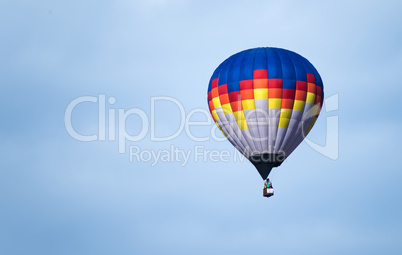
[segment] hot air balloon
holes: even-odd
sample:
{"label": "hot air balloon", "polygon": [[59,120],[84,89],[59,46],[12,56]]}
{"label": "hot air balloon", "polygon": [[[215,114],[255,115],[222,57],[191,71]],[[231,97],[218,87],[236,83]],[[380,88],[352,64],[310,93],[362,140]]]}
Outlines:
{"label": "hot air balloon", "polygon": [[216,124],[232,145],[244,155],[255,166],[265,183],[263,195],[268,197],[274,194],[268,176],[273,167],[278,167],[296,148],[310,131],[317,119],[322,106],[324,94],[321,77],[313,65],[305,58],[295,52],[278,48],[266,47],[245,50],[230,56],[217,67],[210,80],[208,88],[208,101],[210,113]]}

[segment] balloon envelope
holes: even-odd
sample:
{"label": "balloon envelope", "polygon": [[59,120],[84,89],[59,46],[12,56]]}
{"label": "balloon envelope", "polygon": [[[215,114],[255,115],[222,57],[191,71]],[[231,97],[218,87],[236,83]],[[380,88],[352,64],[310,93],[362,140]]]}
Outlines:
{"label": "balloon envelope", "polygon": [[250,49],[234,54],[219,65],[214,72],[210,80],[208,88],[208,103],[211,114],[216,124],[232,144],[257,167],[263,179],[267,177],[272,168],[280,165],[285,158],[289,156],[309,132],[314,124],[321,110],[324,94],[322,80],[316,69],[308,60],[296,53],[284,49],[267,47]]}

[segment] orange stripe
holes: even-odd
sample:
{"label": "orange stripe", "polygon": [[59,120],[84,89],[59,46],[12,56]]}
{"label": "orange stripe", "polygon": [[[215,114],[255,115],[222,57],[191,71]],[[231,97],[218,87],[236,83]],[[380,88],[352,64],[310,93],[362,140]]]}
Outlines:
{"label": "orange stripe", "polygon": [[216,87],[212,89],[211,92],[213,98],[220,96],[219,95],[218,91],[218,87]]}
{"label": "orange stripe", "polygon": [[282,99],[282,108],[285,109],[293,109],[294,100],[292,99]]}
{"label": "orange stripe", "polygon": [[235,102],[231,102],[230,104],[233,112],[241,111],[243,110],[242,107],[242,102],[240,101],[233,101]]}
{"label": "orange stripe", "polygon": [[282,89],[275,88],[271,88],[269,89],[268,90],[268,94],[269,98],[276,98],[281,99],[282,97]]}
{"label": "orange stripe", "polygon": [[248,89],[246,90],[242,90],[240,91],[241,95],[241,99],[243,100],[254,99],[254,90],[252,89]]}
{"label": "orange stripe", "polygon": [[219,97],[221,104],[222,105],[229,103],[230,103],[229,98],[227,93],[225,94],[221,94]]}
{"label": "orange stripe", "polygon": [[254,89],[263,88],[268,88],[268,79],[254,79]]}
{"label": "orange stripe", "polygon": [[213,106],[213,102],[211,99],[209,102],[209,107],[211,111],[215,109],[214,104]]}
{"label": "orange stripe", "polygon": [[306,99],[307,92],[305,91],[300,90],[296,90],[295,99],[296,100],[305,101]]}
{"label": "orange stripe", "polygon": [[310,92],[315,94],[316,92],[316,85],[312,83],[308,83],[307,92]]}

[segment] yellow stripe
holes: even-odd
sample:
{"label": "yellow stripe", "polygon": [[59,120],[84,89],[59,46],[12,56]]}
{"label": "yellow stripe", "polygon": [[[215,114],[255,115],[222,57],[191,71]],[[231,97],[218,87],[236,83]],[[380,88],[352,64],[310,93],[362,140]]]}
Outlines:
{"label": "yellow stripe", "polygon": [[268,89],[254,89],[254,98],[257,99],[268,99]]}
{"label": "yellow stripe", "polygon": [[219,118],[219,117],[215,109],[212,111],[213,117],[214,115],[215,120],[218,120]]}
{"label": "yellow stripe", "polygon": [[250,99],[246,100],[242,100],[242,104],[243,110],[248,110],[255,109],[255,104],[254,99]]}
{"label": "yellow stripe", "polygon": [[243,111],[236,111],[238,112],[234,112],[234,116],[237,122],[237,123],[241,130],[248,129],[248,127],[245,116]]}
{"label": "yellow stripe", "polygon": [[281,109],[280,119],[279,122],[278,127],[283,128],[287,128],[291,117],[292,111],[292,109]]}
{"label": "yellow stripe", "polygon": [[289,124],[290,119],[288,118],[283,118],[281,116],[279,122],[278,127],[281,128],[287,128]]}
{"label": "yellow stripe", "polygon": [[291,119],[292,109],[281,109],[280,119],[281,118],[289,118],[290,120],[290,117]]}
{"label": "yellow stripe", "polygon": [[215,97],[214,99],[213,97],[213,104],[215,108],[217,108],[221,106],[220,100],[219,97]]}
{"label": "yellow stripe", "polygon": [[308,103],[314,104],[315,96],[316,96],[315,93],[308,92],[307,94],[306,101]]}
{"label": "yellow stripe", "polygon": [[305,103],[304,101],[299,100],[295,100],[294,103],[293,110],[303,111]]}
{"label": "yellow stripe", "polygon": [[225,115],[232,113],[232,109],[230,103],[222,105],[222,108]]}
{"label": "yellow stripe", "polygon": [[240,119],[245,118],[244,112],[242,111],[237,111],[233,113],[236,120],[242,120]]}
{"label": "yellow stripe", "polygon": [[268,100],[269,109],[281,109],[282,99],[278,99],[274,98],[276,99],[268,99],[269,101]]}
{"label": "yellow stripe", "polygon": [[248,129],[248,126],[246,121],[245,119],[243,120],[237,121],[237,123],[240,129],[243,130]]}

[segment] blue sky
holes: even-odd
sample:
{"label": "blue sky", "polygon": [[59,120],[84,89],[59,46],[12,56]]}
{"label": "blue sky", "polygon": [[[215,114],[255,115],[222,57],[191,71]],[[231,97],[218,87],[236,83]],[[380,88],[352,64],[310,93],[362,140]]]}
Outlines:
{"label": "blue sky", "polygon": [[[121,1],[0,1],[0,117],[0,152],[0,254],[236,254],[270,252],[281,254],[400,254],[402,250],[402,195],[400,153],[401,131],[402,126],[398,101],[402,91],[399,78],[402,65],[401,1],[246,1],[187,1],[183,0]],[[179,100],[187,113],[196,108],[206,108],[206,91],[210,76],[219,63],[236,52],[259,46],[275,46],[295,51],[310,60],[320,73],[324,83],[326,97],[339,94],[339,110],[323,112],[309,136],[315,143],[324,145],[327,134],[327,119],[332,116],[338,116],[339,158],[332,160],[303,143],[281,167],[271,172],[276,195],[268,200],[261,196],[262,180],[249,162],[203,162],[191,160],[183,167],[180,162],[160,162],[152,167],[150,162],[130,162],[128,154],[119,154],[117,141],[80,142],[69,136],[64,125],[65,110],[71,101],[79,97],[104,95],[116,97],[116,103],[107,109],[141,109],[149,116],[152,96],[169,96]],[[214,141],[195,142],[184,133],[172,141],[152,142],[149,133],[142,141],[126,143],[155,151],[175,146],[186,151],[202,145],[207,150],[232,150],[230,143]],[[177,129],[180,117],[177,107],[161,101],[156,110],[156,133],[161,136],[170,134]],[[95,104],[85,103],[76,108],[73,115],[73,126],[83,134],[97,133],[97,109]],[[127,130],[133,134],[140,129],[140,120],[133,115],[127,121]],[[213,125],[194,128],[194,135],[208,136]],[[194,120],[206,120],[201,114],[194,116]]]}

